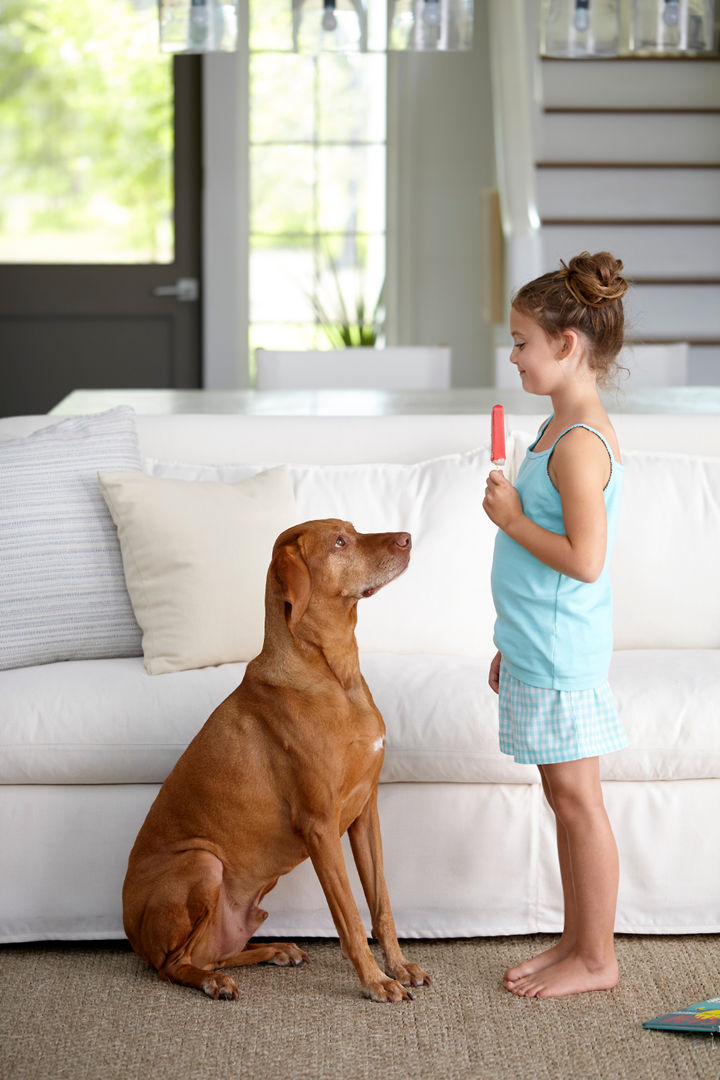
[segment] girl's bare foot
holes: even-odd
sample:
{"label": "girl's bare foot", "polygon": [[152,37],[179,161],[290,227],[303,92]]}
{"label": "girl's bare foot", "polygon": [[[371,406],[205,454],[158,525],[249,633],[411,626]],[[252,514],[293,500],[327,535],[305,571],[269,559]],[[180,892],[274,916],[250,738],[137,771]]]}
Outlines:
{"label": "girl's bare foot", "polygon": [[572,953],[574,946],[572,942],[561,937],[557,943],[547,950],[513,968],[508,969],[504,975],[504,986],[509,989],[514,989],[514,984],[519,980],[525,978],[559,962]]}
{"label": "girl's bare foot", "polygon": [[557,997],[592,991],[610,990],[617,984],[619,974],[617,962],[614,957],[603,964],[591,964],[573,952],[562,960],[513,983],[509,988],[515,995],[539,998]]}

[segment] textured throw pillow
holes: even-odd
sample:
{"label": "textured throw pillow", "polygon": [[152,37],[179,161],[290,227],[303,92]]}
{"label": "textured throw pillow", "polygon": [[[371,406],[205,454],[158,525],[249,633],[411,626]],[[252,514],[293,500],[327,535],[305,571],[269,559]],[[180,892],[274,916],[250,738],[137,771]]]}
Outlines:
{"label": "textured throw pillow", "polygon": [[141,654],[141,637],[127,593],[116,532],[97,485],[98,468],[140,470],[140,458],[133,410],[122,406],[97,415],[74,417],[21,438],[0,442],[0,670],[63,660],[134,656]]}
{"label": "textured throw pillow", "polygon": [[[482,508],[486,479],[491,466],[488,448],[450,455],[415,464],[290,465],[299,521],[333,516],[348,520],[361,532],[409,531],[413,538],[413,550],[408,571],[370,599],[359,602],[357,640],[362,651],[404,653],[451,653],[468,656],[491,654],[494,617],[489,578],[496,530]],[[253,466],[203,466],[151,461],[145,464],[155,475],[174,476],[200,481],[237,480],[253,472]]]}
{"label": "textured throw pillow", "polygon": [[238,483],[197,483],[176,479],[159,479],[137,473],[103,472],[99,475],[100,486],[118,531],[127,584],[135,614],[143,632],[142,645],[146,668],[150,675],[252,659],[259,652],[263,641],[265,583],[274,541],[280,533],[298,521],[290,477],[280,466]]}

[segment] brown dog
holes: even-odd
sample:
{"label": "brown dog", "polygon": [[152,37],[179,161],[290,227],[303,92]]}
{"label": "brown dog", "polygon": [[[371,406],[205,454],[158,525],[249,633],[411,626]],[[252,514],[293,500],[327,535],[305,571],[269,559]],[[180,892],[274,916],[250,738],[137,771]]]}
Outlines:
{"label": "brown dog", "polygon": [[[377,803],[377,785],[384,754],[384,723],[360,672],[355,634],[357,602],[396,578],[408,565],[412,538],[406,533],[360,534],[347,522],[323,519],[287,529],[276,541],[267,579],[264,649],[248,666],[243,682],[212,714],[163,784],[131,851],[123,892],[125,930],[134,950],[156,968],[162,978],[199,988],[213,998],[238,998],[236,981],[215,969],[267,962],[284,965],[301,964],[308,956],[292,943],[247,943],[268,915],[257,906],[281,876],[309,856],[327,898],[343,951],[356,968],[365,995],[379,1002],[412,998],[407,988],[431,981],[419,967],[406,961],[399,947],[384,877]],[[339,839],[348,830],[353,854],[372,917],[373,932],[384,951],[385,975],[375,963],[349,883]]]}

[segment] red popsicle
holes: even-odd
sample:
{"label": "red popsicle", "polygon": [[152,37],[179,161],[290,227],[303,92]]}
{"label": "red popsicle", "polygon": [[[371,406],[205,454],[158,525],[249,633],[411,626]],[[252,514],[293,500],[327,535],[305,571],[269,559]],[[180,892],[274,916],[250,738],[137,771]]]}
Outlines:
{"label": "red popsicle", "polygon": [[504,407],[498,404],[492,407],[491,432],[491,459],[494,464],[503,465],[506,459],[505,436],[505,424]]}

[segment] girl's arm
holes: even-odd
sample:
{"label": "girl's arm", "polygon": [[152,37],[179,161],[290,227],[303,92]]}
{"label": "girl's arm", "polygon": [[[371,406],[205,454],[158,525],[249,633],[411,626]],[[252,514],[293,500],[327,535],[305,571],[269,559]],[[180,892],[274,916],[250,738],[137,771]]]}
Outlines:
{"label": "girl's arm", "polygon": [[561,439],[552,455],[549,468],[551,479],[560,493],[566,534],[558,534],[542,528],[524,514],[520,497],[515,489],[498,469],[490,472],[483,506],[491,520],[512,538],[542,562],[561,573],[584,582],[593,582],[599,577],[605,561],[607,537],[606,517],[603,490],[608,481],[610,466],[607,451],[597,436],[583,428],[575,428]]}

